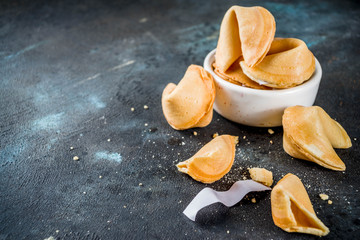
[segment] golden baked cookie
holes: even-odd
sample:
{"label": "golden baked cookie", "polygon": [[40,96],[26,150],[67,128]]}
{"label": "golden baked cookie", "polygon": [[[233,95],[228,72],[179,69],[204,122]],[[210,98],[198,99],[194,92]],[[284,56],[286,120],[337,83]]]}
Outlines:
{"label": "golden baked cookie", "polygon": [[265,57],[260,63],[253,67],[247,64],[246,61],[241,61],[240,64],[244,74],[254,81],[261,85],[262,85],[274,88],[290,88],[298,85],[309,79],[315,71],[315,59],[311,51],[310,51],[302,40],[293,38],[275,38],[272,43],[269,51]]}
{"label": "golden baked cookie", "polygon": [[290,173],[289,173],[280,180],[273,189],[271,193],[271,205],[272,217],[275,225],[288,232],[294,232],[311,234],[319,236],[324,236],[328,234],[329,230],[316,215],[306,190],[298,177]]}
{"label": "golden baked cookie", "polygon": [[203,67],[195,65],[190,65],[181,81],[177,85],[173,83],[168,84],[165,88],[162,95],[162,109],[165,117],[170,126],[177,130],[182,130],[197,127],[205,127],[211,122],[213,114],[213,105],[215,98],[215,87],[213,77]]}
{"label": "golden baked cookie", "polygon": [[269,11],[262,7],[248,7],[232,6],[225,14],[220,27],[220,31],[215,58],[219,71],[224,73],[239,57],[243,56],[244,60],[248,66],[252,67],[259,63],[265,56],[269,49],[274,37],[276,27],[274,17]]}
{"label": "golden baked cookie", "polygon": [[323,109],[317,106],[308,107],[298,106],[295,106],[285,109],[282,121],[284,130],[283,141],[283,147],[286,152],[295,158],[311,161],[330,169],[340,171],[344,171],[346,167],[342,160],[337,155],[333,148],[348,148],[352,146],[351,141],[343,127],[329,116]]}
{"label": "golden baked cookie", "polygon": [[238,142],[238,137],[229,135],[220,135],[211,140],[210,142],[205,145],[193,156],[187,160],[179,163],[176,165],[179,171],[185,173],[189,175],[194,179],[201,182],[206,183],[211,183],[216,181],[222,178],[225,174],[229,172],[233,164],[235,156],[235,147]]}

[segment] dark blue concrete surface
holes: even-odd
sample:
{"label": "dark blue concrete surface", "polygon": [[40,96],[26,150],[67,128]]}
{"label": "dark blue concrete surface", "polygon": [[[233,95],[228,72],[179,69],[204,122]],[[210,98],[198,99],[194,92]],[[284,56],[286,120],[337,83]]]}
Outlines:
{"label": "dark blue concrete surface", "polygon": [[[226,178],[209,186],[219,190],[228,189],[232,183],[247,176],[247,167],[258,166],[267,168],[274,173],[275,183],[288,172],[298,175],[306,187],[318,217],[330,228],[330,234],[323,239],[354,239],[360,236],[359,162],[360,120],[360,68],[359,53],[360,6],[355,2],[343,1],[131,1],[1,1],[0,9],[0,239],[44,239],[51,236],[58,239],[316,239],[308,235],[286,233],[274,225],[271,218],[270,193],[250,194],[258,199],[255,205],[247,199],[227,210],[220,208],[221,216],[213,221],[191,222],[182,213],[187,204],[205,186],[176,171],[175,163],[188,158],[211,139],[212,133],[239,135],[240,139],[233,168]],[[276,37],[296,37],[304,40],[323,66],[323,78],[315,104],[321,106],[346,129],[353,142],[353,148],[336,151],[348,167],[344,173],[331,171],[311,163],[293,159],[282,150],[282,128],[274,128],[275,134],[269,135],[266,128],[252,128],[232,123],[215,113],[212,123],[207,128],[195,129],[199,135],[193,136],[193,130],[179,131],[172,130],[163,117],[160,102],[162,90],[168,82],[179,82],[189,64],[201,64],[207,53],[216,47],[220,22],[227,9],[234,4],[248,6],[260,4],[272,12],[277,22]],[[318,197],[319,193],[327,193],[334,204],[329,205]],[[80,161],[74,161],[73,156],[78,156]]]}

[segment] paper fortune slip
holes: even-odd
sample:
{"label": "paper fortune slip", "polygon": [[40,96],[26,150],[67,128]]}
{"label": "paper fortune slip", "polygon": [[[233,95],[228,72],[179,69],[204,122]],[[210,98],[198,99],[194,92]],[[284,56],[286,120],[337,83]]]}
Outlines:
{"label": "paper fortune slip", "polygon": [[232,206],[239,202],[244,196],[250,192],[271,190],[271,188],[259,183],[252,180],[245,180],[241,181],[238,181],[233,184],[231,188],[227,191],[220,192],[207,187],[200,191],[190,203],[183,212],[188,218],[194,221],[197,214],[201,209],[214,203],[220,202],[221,203],[228,207]]}

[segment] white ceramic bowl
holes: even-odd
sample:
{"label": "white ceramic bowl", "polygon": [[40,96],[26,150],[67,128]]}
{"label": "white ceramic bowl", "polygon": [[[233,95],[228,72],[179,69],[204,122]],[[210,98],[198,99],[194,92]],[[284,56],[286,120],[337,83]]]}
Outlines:
{"label": "white ceramic bowl", "polygon": [[214,104],[214,110],[224,117],[232,121],[249,126],[264,127],[282,126],[282,116],[285,109],[290,106],[300,105],[305,106],[312,106],[315,100],[318,90],[322,75],[321,65],[315,57],[315,72],[309,80],[302,84],[293,88],[277,90],[261,90],[244,87],[236,85],[224,80],[214,73],[212,65],[215,60],[215,49],[206,56],[204,63],[204,68],[214,77],[216,88],[216,96]]}

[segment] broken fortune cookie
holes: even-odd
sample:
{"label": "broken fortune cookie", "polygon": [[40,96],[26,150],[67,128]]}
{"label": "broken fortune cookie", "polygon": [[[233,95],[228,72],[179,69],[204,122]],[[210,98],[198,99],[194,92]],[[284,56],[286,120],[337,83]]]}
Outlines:
{"label": "broken fortune cookie", "polygon": [[272,172],[267,170],[264,168],[251,168],[250,170],[249,168],[250,177],[255,181],[263,184],[270,187],[273,183],[273,176]]}
{"label": "broken fortune cookie", "polygon": [[229,172],[233,164],[235,156],[235,146],[238,142],[238,137],[229,135],[222,135],[213,139],[208,143],[201,148],[196,154],[189,159],[185,161],[178,163],[177,166],[178,170],[189,175],[194,179],[201,182],[206,183],[211,183],[216,181],[222,178],[225,174]]}
{"label": "broken fortune cookie", "polygon": [[232,6],[225,14],[221,24],[215,58],[217,67],[221,72],[225,72],[239,57],[243,56],[244,60],[248,66],[252,67],[260,63],[269,50],[272,42],[274,38],[276,26],[274,17],[269,11],[262,7],[257,6],[255,7],[248,7]]}
{"label": "broken fortune cookie", "polygon": [[316,215],[308,195],[300,179],[296,176],[290,173],[282,178],[273,189],[271,193],[271,205],[272,217],[275,225],[288,232],[294,232],[311,234],[319,236],[324,236],[328,234],[329,230]]}
{"label": "broken fortune cookie", "polygon": [[340,171],[344,171],[346,167],[342,160],[337,155],[333,148],[348,148],[352,146],[350,139],[343,127],[329,116],[323,109],[317,106],[308,107],[298,106],[295,106],[285,109],[282,121],[284,130],[283,141],[283,148],[288,154],[295,158],[311,161],[330,169]]}
{"label": "broken fortune cookie", "polygon": [[190,65],[181,81],[177,85],[173,83],[169,83],[165,88],[162,95],[162,109],[165,117],[170,126],[177,130],[182,130],[197,127],[205,127],[211,122],[213,114],[213,105],[215,98],[215,86],[213,78],[205,69],[200,66],[194,65]]}
{"label": "broken fortune cookie", "polygon": [[307,48],[306,44],[302,40],[293,38],[275,38],[271,45],[270,49],[262,61],[257,65],[253,67],[249,66],[245,61],[241,61],[240,64],[243,71],[250,79],[262,85],[275,88],[290,88],[301,84],[311,77],[315,70],[315,59],[311,51]]}

